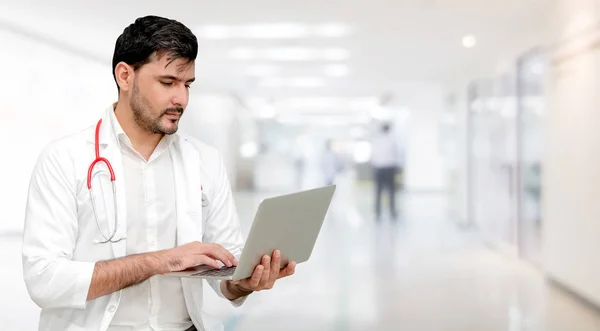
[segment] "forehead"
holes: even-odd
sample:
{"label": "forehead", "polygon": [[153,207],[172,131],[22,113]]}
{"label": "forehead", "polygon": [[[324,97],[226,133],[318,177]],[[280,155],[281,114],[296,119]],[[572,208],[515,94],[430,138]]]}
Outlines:
{"label": "forehead", "polygon": [[185,58],[175,58],[170,54],[165,54],[161,56],[153,55],[150,61],[143,67],[147,67],[148,70],[155,74],[167,75],[166,74],[180,77],[185,78],[190,78],[194,77],[195,71],[195,62],[189,60]]}

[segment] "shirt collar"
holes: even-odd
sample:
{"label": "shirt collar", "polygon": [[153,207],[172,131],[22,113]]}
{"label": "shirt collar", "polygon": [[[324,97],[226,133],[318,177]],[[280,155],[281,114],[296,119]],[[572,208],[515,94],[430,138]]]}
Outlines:
{"label": "shirt collar", "polygon": [[127,133],[125,133],[116,117],[115,113],[115,109],[117,104],[118,103],[113,103],[108,112],[110,114],[108,114],[112,130],[112,132],[115,138],[120,142],[122,142],[122,139],[127,138],[128,141],[128,138],[126,134]]}

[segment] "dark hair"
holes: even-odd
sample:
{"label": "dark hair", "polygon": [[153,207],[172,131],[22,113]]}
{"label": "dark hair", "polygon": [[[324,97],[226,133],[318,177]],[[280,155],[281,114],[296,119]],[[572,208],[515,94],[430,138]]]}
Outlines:
{"label": "dark hair", "polygon": [[145,64],[151,61],[152,55],[156,54],[159,58],[167,53],[170,57],[169,63],[179,58],[184,58],[191,62],[195,60],[198,52],[198,44],[197,39],[190,29],[178,21],[156,16],[144,16],[136,19],[134,23],[125,28],[122,34],[117,38],[112,63],[113,78],[116,80],[115,69],[119,62],[124,62],[130,65],[136,70]]}

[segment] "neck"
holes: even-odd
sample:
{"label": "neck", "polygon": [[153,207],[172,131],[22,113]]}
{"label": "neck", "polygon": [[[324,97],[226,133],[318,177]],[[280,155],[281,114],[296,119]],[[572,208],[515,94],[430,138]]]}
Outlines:
{"label": "neck", "polygon": [[164,135],[162,134],[157,134],[149,132],[138,125],[133,116],[133,111],[127,102],[121,102],[116,103],[115,114],[117,120],[125,133],[130,140],[133,148],[147,160],[148,160],[154,150]]}

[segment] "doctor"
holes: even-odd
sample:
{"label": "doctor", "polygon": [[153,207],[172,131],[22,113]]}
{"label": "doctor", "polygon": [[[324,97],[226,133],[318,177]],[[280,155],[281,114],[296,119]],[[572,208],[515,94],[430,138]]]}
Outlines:
{"label": "doctor", "polygon": [[[164,276],[167,272],[179,271],[198,265],[235,266],[244,244],[223,161],[216,150],[190,137],[176,133],[180,119],[188,103],[190,87],[195,78],[195,61],[198,50],[197,39],[189,29],[177,21],[148,15],[138,19],[126,28],[116,42],[113,60],[113,73],[118,89],[118,101],[106,108],[105,112],[88,128],[50,143],[44,148],[34,168],[29,188],[22,252],[24,280],[32,300],[42,308],[39,330],[222,330],[222,325],[211,326],[202,315],[203,280]],[[272,255],[265,255],[251,277],[240,281],[209,281],[210,285],[218,295],[230,301],[233,306],[240,306],[250,293],[272,288],[277,279],[294,274],[295,262],[282,267],[279,252],[275,250]]]}

